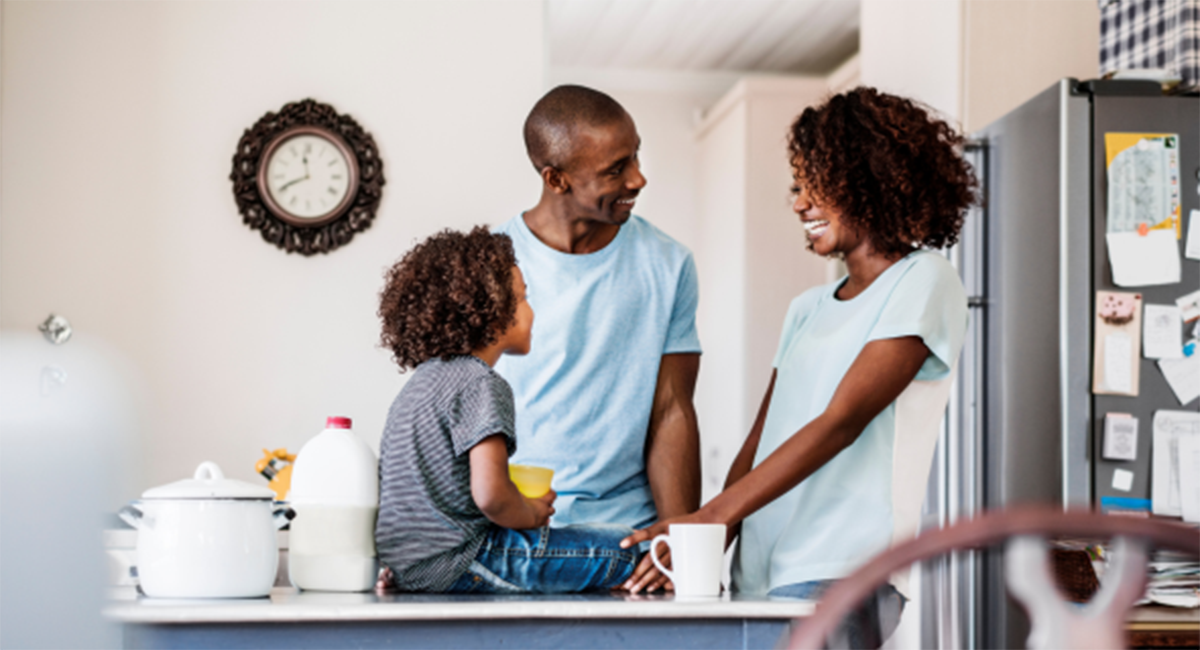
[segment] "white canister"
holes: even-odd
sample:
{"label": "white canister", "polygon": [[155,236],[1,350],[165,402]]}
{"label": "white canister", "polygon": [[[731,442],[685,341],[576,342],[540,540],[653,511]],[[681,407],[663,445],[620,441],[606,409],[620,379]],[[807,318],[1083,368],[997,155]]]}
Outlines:
{"label": "white canister", "polygon": [[293,466],[289,504],[296,513],[290,529],[288,567],[293,585],[306,590],[357,592],[373,589],[378,573],[374,534],[378,504],[378,460],[366,443],[352,432],[350,418],[329,417],[325,430],[307,442],[299,452]]}
{"label": "white canister", "polygon": [[266,487],[226,478],[215,463],[205,462],[200,464],[192,478],[147,490],[140,500],[121,510],[120,516],[138,531],[136,559],[140,587],[147,596],[166,598],[250,598],[267,596],[274,584],[278,561],[276,530],[287,523],[287,509],[273,505],[274,493]]}

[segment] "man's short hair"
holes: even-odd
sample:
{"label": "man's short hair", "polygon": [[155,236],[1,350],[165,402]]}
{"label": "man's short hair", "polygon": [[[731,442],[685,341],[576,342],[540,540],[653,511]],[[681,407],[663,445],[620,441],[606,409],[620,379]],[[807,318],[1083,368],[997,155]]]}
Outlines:
{"label": "man's short hair", "polygon": [[538,172],[548,166],[561,169],[570,163],[573,152],[573,141],[579,126],[604,126],[625,118],[627,114],[623,107],[610,96],[594,89],[576,85],[560,85],[549,91],[535,104],[524,125],[524,135],[528,156]]}

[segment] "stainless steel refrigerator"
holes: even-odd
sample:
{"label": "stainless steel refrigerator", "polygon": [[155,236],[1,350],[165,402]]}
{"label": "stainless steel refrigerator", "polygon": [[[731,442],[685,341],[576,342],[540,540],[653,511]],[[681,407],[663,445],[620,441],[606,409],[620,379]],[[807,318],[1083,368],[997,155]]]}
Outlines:
{"label": "stainless steel refrigerator", "polygon": [[[956,386],[935,459],[924,515],[924,526],[945,525],[983,511],[1030,503],[1096,507],[1105,495],[1150,499],[1151,420],[1158,409],[1196,410],[1197,400],[1181,405],[1152,359],[1140,358],[1139,396],[1092,395],[1092,338],[1095,292],[1101,290],[1141,292],[1144,304],[1173,304],[1177,297],[1200,288],[1200,262],[1182,257],[1189,211],[1197,208],[1200,189],[1200,96],[1165,96],[1155,82],[1063,80],[975,134],[967,152],[981,179],[986,203],[967,217],[961,242],[950,251],[970,296],[971,322]],[[1114,286],[1106,245],[1106,175],[1105,132],[1178,133],[1184,240],[1179,241],[1182,280],[1174,284],[1127,288]],[[922,647],[1001,648],[1024,647],[1029,628],[1023,612],[1006,596],[1002,552],[996,550],[951,556],[922,566]],[[1109,412],[1129,413],[1140,419],[1136,461],[1103,461],[1099,448],[1104,415]],[[1113,471],[1119,467],[1131,469],[1136,477],[1128,493],[1112,490]]]}

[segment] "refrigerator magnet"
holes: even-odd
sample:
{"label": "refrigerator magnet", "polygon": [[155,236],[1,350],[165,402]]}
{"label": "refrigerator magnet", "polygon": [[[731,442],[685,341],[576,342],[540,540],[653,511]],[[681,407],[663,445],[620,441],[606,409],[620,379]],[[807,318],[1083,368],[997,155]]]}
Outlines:
{"label": "refrigerator magnet", "polygon": [[1129,492],[1132,489],[1134,476],[1133,472],[1123,469],[1115,469],[1112,481],[1112,488],[1119,491]]}
{"label": "refrigerator magnet", "polygon": [[1128,461],[1137,460],[1138,419],[1127,413],[1107,413],[1105,417],[1103,448],[1103,458],[1107,460]]}
{"label": "refrigerator magnet", "polygon": [[1099,394],[1138,396],[1141,340],[1142,294],[1104,291],[1097,291],[1096,302],[1092,393]]}

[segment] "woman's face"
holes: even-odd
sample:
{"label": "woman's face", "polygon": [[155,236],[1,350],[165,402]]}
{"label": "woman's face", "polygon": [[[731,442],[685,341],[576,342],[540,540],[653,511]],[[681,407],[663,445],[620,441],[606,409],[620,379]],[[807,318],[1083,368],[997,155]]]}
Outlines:
{"label": "woman's face", "polygon": [[846,255],[865,243],[866,237],[859,231],[851,228],[842,218],[842,212],[835,207],[824,204],[811,194],[799,173],[794,168],[793,173],[794,183],[792,189],[794,200],[792,207],[799,217],[806,234],[809,250],[823,256],[829,256],[839,254]]}

